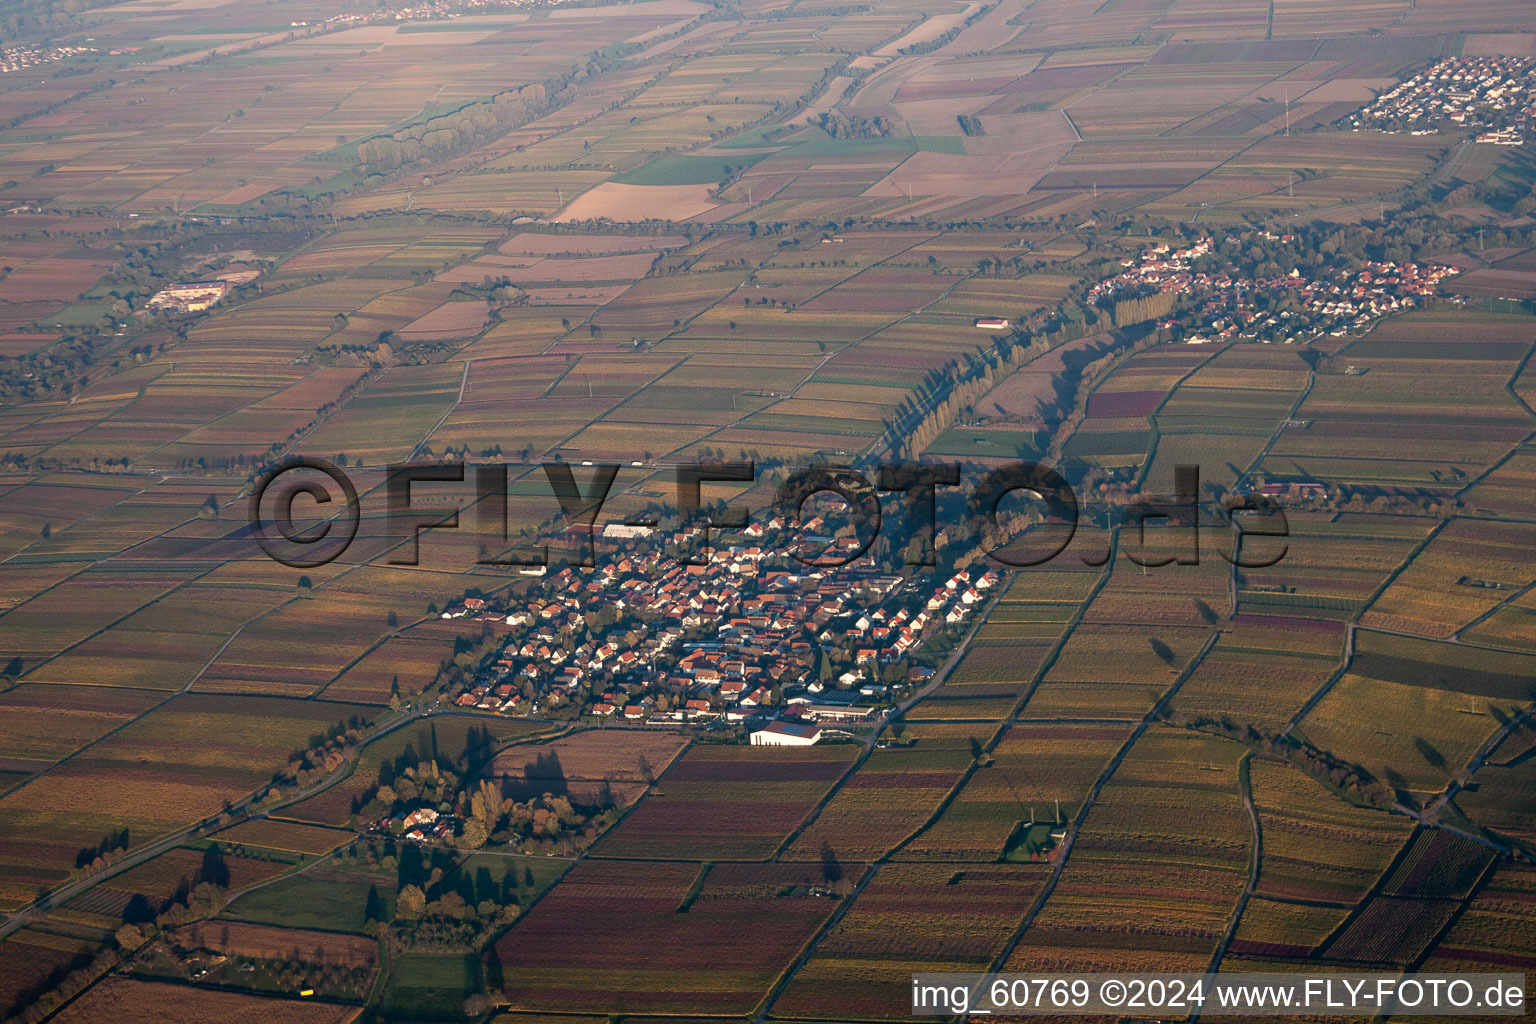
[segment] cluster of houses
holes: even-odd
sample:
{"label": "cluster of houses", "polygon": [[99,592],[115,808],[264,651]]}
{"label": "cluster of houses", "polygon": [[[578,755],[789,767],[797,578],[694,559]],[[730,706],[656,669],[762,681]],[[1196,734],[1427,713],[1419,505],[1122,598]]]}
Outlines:
{"label": "cluster of houses", "polygon": [[[1158,325],[1166,330],[1183,332],[1183,340],[1190,344],[1245,340],[1299,342],[1327,333],[1340,337],[1380,318],[1416,305],[1420,297],[1436,294],[1440,282],[1458,272],[1454,267],[1409,262],[1365,261],[1355,270],[1339,270],[1329,279],[1305,278],[1297,268],[1277,277],[1251,277],[1224,270],[1196,270],[1196,263],[1211,252],[1212,242],[1208,236],[1181,248],[1161,242],[1121,261],[1125,271],[1089,288],[1089,300],[1174,291],[1198,299],[1192,321],[1167,320]],[[1291,234],[1278,235],[1265,230],[1261,237],[1286,244],[1295,240]]]}
{"label": "cluster of houses", "polygon": [[343,13],[319,20],[293,20],[289,26],[297,28],[314,26],[335,27],[349,27],[393,21],[416,21],[455,18],[470,11],[531,6],[537,4],[548,6],[552,0],[428,0],[401,7],[380,8],[375,11]]}
{"label": "cluster of houses", "polygon": [[[586,571],[564,568],[539,578],[514,607],[493,607],[474,597],[442,614],[446,617],[471,615],[509,627],[502,650],[454,700],[457,706],[527,716],[574,705],[581,714],[636,723],[729,723],[787,717],[814,725],[846,725],[875,719],[897,690],[916,684],[931,673],[909,662],[925,639],[962,625],[981,608],[986,593],[1001,582],[994,572],[976,569],[901,577],[884,573],[867,561],[834,568],[776,568],[763,545],[719,547],[706,565],[686,565],[660,550],[631,553]],[[764,528],[755,524],[743,532],[761,536]]]}
{"label": "cluster of houses", "polygon": [[[441,839],[453,833],[454,820],[451,816],[441,814],[431,807],[418,807],[405,814],[399,821],[402,837],[410,842],[423,843],[433,839]],[[382,830],[390,830],[396,823],[393,818],[387,817],[378,822],[378,828]]]}
{"label": "cluster of houses", "polygon": [[1452,57],[1393,88],[1346,120],[1354,130],[1369,128],[1420,135],[1433,134],[1444,125],[1486,129],[1476,137],[1478,141],[1504,145],[1523,145],[1526,130],[1536,122],[1536,59],[1515,57]]}
{"label": "cluster of houses", "polygon": [[0,73],[18,72],[32,69],[40,66],[78,56],[99,52],[96,48],[72,45],[45,46],[25,46],[0,48]]}

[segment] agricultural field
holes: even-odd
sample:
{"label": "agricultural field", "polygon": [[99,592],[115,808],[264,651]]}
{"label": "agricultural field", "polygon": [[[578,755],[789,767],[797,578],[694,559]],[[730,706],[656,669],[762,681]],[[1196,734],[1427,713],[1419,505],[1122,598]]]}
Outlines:
{"label": "agricultural field", "polygon": [[1401,850],[1411,830],[1411,822],[1370,809],[1353,806],[1326,792],[1322,786],[1295,768],[1256,758],[1249,767],[1250,784],[1263,844],[1256,894],[1273,898],[1348,907],[1362,900]]}
{"label": "agricultural field", "polygon": [[[1524,556],[1525,546],[1535,537],[1523,523],[1500,524],[1453,520],[1437,533],[1404,570],[1395,577],[1360,620],[1365,625],[1445,639],[1451,638],[1463,627],[1495,609],[1528,584],[1529,563]],[[1464,571],[1475,566],[1476,572]]]}
{"label": "agricultural field", "polygon": [[1285,555],[1271,566],[1238,570],[1237,576],[1239,610],[1260,616],[1341,621],[1358,614],[1440,524],[1427,516],[1374,517],[1364,513],[1347,513],[1335,516],[1289,511],[1286,518],[1286,541],[1262,541],[1256,553],[1261,562],[1282,550]]}
{"label": "agricultural field", "polygon": [[1202,484],[1230,488],[1249,471],[1300,400],[1308,381],[1307,367],[1294,350],[1232,346],[1201,365],[1161,402],[1151,419],[1157,431],[1157,444],[1145,477],[1149,484],[1171,491],[1174,465],[1200,466]]}
{"label": "agricultural field", "polygon": [[579,803],[596,803],[610,797],[620,808],[634,803],[686,748],[686,739],[674,733],[651,733],[634,736],[603,731],[587,731],[545,742],[526,743],[508,747],[496,756],[492,769],[503,790],[524,797],[548,792],[568,797]]}
{"label": "agricultural field", "polygon": [[1309,956],[1316,947],[1339,927],[1348,915],[1348,910],[1340,907],[1286,902],[1256,897],[1247,903],[1229,949],[1231,956],[1293,957],[1302,958]]}
{"label": "agricultural field", "polygon": [[1512,864],[1498,869],[1486,885],[1477,892],[1463,913],[1433,948],[1424,965],[1424,970],[1472,970],[1475,963],[1502,969],[1529,971],[1531,957],[1520,938],[1528,921],[1536,880],[1527,866]]}
{"label": "agricultural field", "polygon": [[[506,993],[512,1009],[695,1014],[741,1014],[750,1011],[837,904],[825,895],[811,895],[810,887],[823,881],[821,865],[655,863],[589,860],[574,869],[550,895],[539,902],[493,950],[507,980]],[[699,948],[711,948],[714,967],[708,984],[678,984],[681,977],[692,972]],[[744,929],[751,929],[752,942],[738,941]],[[593,984],[595,971],[604,979]]]}
{"label": "agricultural field", "polygon": [[1421,795],[1440,791],[1507,717],[1511,701],[1436,687],[1423,679],[1379,678],[1347,670],[1300,722],[1299,731],[1312,745],[1365,768],[1372,774],[1400,791]]}
{"label": "agricultural field", "polygon": [[1084,624],[1073,631],[1023,709],[1023,717],[1032,720],[1070,719],[1137,720],[1149,711],[1211,636],[1207,629],[1194,626]]}
{"label": "agricultural field", "polygon": [[95,948],[93,944],[35,929],[24,929],[9,938],[0,948],[0,956],[4,956],[7,967],[3,989],[0,989],[0,1001],[9,1009],[24,1006],[37,991],[46,990],[49,977],[56,971],[70,969],[79,962],[88,961]]}
{"label": "agricultural field", "polygon": [[594,852],[603,857],[698,860],[731,859],[761,860],[771,856],[850,768],[857,750],[850,746],[811,747],[790,751],[766,751],[756,748],[698,745],[674,762],[621,824],[603,839]]}
{"label": "agricultural field", "polygon": [[342,722],[358,711],[357,706],[312,704],[271,698],[188,695],[181,696],[137,719],[47,774],[0,797],[0,817],[12,822],[19,838],[8,845],[2,868],[6,893],[12,900],[66,875],[80,848],[96,844],[104,836],[126,827],[138,843],[220,811],[225,802],[241,798],[271,778],[274,770],[294,749],[303,749],[312,736]]}
{"label": "agricultural field", "polygon": [[1009,854],[1010,841],[1031,821],[1065,821],[1076,815],[1084,805],[1092,787],[1131,735],[1128,723],[1044,723],[1022,722],[1010,725],[990,751],[985,764],[976,768],[936,820],[897,852],[898,859],[961,862],[993,862]]}
{"label": "agricultural field", "polygon": [[1338,624],[1323,620],[1244,614],[1234,617],[1207,654],[1180,687],[1171,704],[1174,710],[1194,716],[1228,719],[1274,733],[1282,732],[1296,713],[1331,679],[1343,661],[1344,631]]}
{"label": "agricultural field", "polygon": [[310,929],[333,932],[363,933],[367,924],[364,914],[367,893],[373,888],[380,887],[384,880],[371,876],[323,866],[298,874],[291,874],[234,900],[222,915],[234,922],[245,922],[276,927]]}
{"label": "agricultural field", "polygon": [[852,907],[820,941],[813,956],[797,970],[772,1008],[775,1018],[899,1018],[910,1014],[910,1006],[903,1002],[912,973],[930,971],[983,972],[1044,885],[1045,872],[1036,865],[1001,865],[887,864],[879,867]]}
{"label": "agricultural field", "polygon": [[270,1022],[274,1024],[343,1024],[356,1018],[357,1007],[261,996],[216,989],[200,989],[187,986],[114,977],[94,988],[83,998],[65,1009],[57,1019],[82,1023],[107,1018],[131,1024],[186,1024],[213,1019],[239,1024]]}
{"label": "agricultural field", "polygon": [[1202,971],[1208,965],[1246,881],[1250,839],[1237,784],[1238,747],[1224,740],[1159,728],[1147,731],[1131,749],[1077,829],[1067,870],[1007,961],[1010,969],[1089,971],[1112,965],[1146,964],[1148,969]]}
{"label": "agricultural field", "polygon": [[1456,795],[1455,805],[1477,825],[1507,839],[1529,846],[1536,842],[1536,817],[1526,796],[1536,772],[1536,759],[1530,758],[1530,730],[1517,730],[1493,750],[1488,761],[1477,773],[1474,784]]}
{"label": "agricultural field", "polygon": [[897,847],[924,826],[963,777],[971,756],[967,751],[918,734],[911,745],[875,751],[838,789],[833,797],[781,856],[788,860],[820,859],[828,849],[842,860],[871,861]]}
{"label": "agricultural field", "polygon": [[[1429,493],[1452,491],[1485,471],[1524,440],[1530,429],[1530,414],[1505,387],[1531,344],[1528,327],[1517,317],[1468,315],[1451,320],[1444,314],[1424,313],[1393,319],[1336,353],[1341,372],[1319,373],[1292,418],[1308,426],[1286,430],[1266,454],[1260,470],[1274,478],[1322,478],[1343,483],[1420,487]],[[1405,447],[1398,439],[1411,436],[1414,443]]]}

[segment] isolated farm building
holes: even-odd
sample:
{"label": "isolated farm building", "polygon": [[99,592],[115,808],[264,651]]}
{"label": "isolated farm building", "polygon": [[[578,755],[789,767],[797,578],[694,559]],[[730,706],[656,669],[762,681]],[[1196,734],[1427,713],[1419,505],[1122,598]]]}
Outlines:
{"label": "isolated farm building", "polygon": [[978,329],[986,329],[990,330],[1003,329],[1008,329],[1011,325],[1010,319],[1001,317],[990,316],[976,318],[973,326]]}
{"label": "isolated farm building", "polygon": [[750,737],[750,745],[795,746],[809,746],[819,741],[821,730],[815,725],[775,721],[767,725],[764,729],[753,732]]}

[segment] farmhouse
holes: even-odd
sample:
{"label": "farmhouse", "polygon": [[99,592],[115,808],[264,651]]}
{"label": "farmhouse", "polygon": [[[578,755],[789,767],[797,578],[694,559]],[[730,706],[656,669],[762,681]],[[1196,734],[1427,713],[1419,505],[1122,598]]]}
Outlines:
{"label": "farmhouse", "polygon": [[975,318],[973,326],[978,329],[994,330],[1001,329],[1006,329],[1010,327],[1011,323],[1009,319],[1000,317],[991,316]]}
{"label": "farmhouse", "polygon": [[402,821],[402,825],[408,829],[421,825],[430,825],[436,822],[438,818],[438,812],[431,808],[420,808],[409,812]]}
{"label": "farmhouse", "polygon": [[764,729],[751,733],[750,745],[793,746],[808,746],[819,742],[821,730],[819,726],[781,721],[770,722]]}

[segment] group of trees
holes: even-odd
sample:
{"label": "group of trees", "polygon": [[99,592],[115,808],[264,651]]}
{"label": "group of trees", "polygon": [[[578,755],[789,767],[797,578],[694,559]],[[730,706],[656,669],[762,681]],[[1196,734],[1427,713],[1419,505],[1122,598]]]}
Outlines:
{"label": "group of trees", "polygon": [[817,114],[816,125],[833,138],[847,139],[887,137],[891,131],[891,125],[881,116],[866,117],[857,115],[848,115],[835,111],[824,111]]}
{"label": "group of trees", "polygon": [[488,142],[543,112],[548,101],[545,85],[536,83],[506,91],[486,100],[469,104],[453,112],[426,119],[386,135],[368,139],[357,147],[358,173],[365,176],[382,175],[423,160],[432,160]]}
{"label": "group of trees", "polygon": [[90,871],[95,870],[109,863],[125,852],[130,844],[130,834],[127,826],[107,835],[96,845],[82,848],[77,854],[75,868]]}
{"label": "group of trees", "polygon": [[915,396],[898,407],[886,429],[886,437],[901,456],[912,457],[923,451],[949,427],[963,410],[974,407],[974,403],[998,382],[1047,349],[1045,343],[1035,338],[1024,344],[1010,337],[1001,341],[989,350],[981,350],[966,359],[956,359],[941,369],[929,372]]}
{"label": "group of trees", "polygon": [[60,35],[86,27],[88,11],[109,5],[114,0],[13,0],[7,4],[4,19],[0,23],[0,37],[6,45],[15,45],[23,41]]}
{"label": "group of trees", "polygon": [[574,802],[558,778],[540,779],[541,794],[524,796],[508,783],[485,776],[493,761],[495,743],[489,731],[471,730],[462,753],[454,759],[437,752],[434,727],[418,755],[414,746],[409,744],[401,756],[381,764],[377,783],[358,812],[365,819],[400,818],[416,807],[425,807],[455,818],[458,823],[453,843],[470,851],[489,844],[576,849],[591,841],[611,819],[615,801],[606,787],[587,803]]}
{"label": "group of trees", "polygon": [[1289,733],[1279,734],[1264,730],[1252,724],[1239,724],[1227,716],[1213,717],[1169,712],[1163,718],[1170,725],[1223,736],[1248,746],[1260,754],[1282,760],[1301,770],[1344,798],[1357,803],[1389,811],[1397,804],[1400,795],[1389,785],[1377,779],[1362,767],[1319,749]]}
{"label": "group of trees", "polygon": [[[209,914],[221,906],[229,883],[228,872],[216,843],[205,851],[203,862],[194,879],[183,877],[174,898],[163,903],[158,909],[142,894],[135,894],[127,903],[111,943],[105,943],[93,953],[82,953],[62,964],[38,983],[16,992],[11,1006],[0,1005],[0,1013],[6,1021],[32,1024],[43,1019],[120,963],[130,958],[162,928],[183,922],[194,907],[198,913]],[[125,829],[103,842],[128,842]]]}

